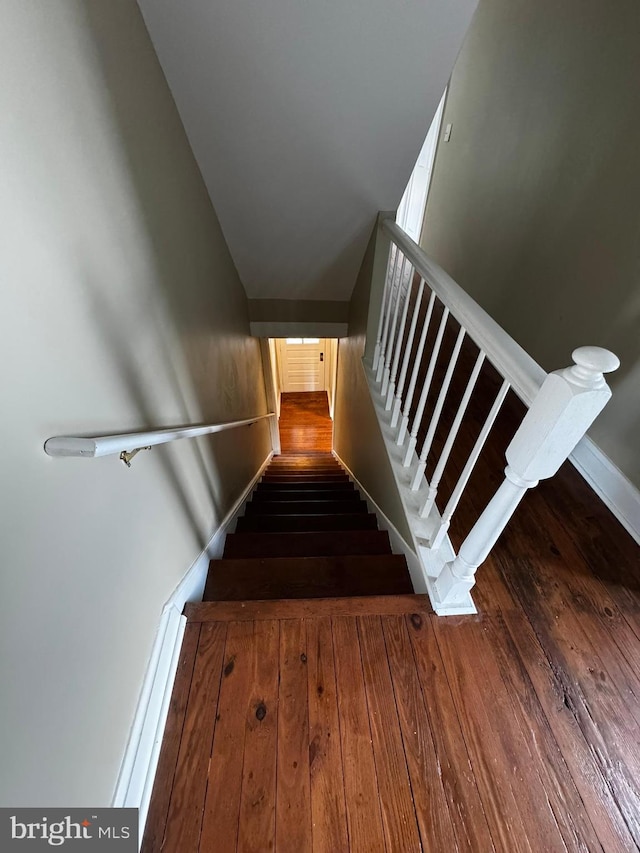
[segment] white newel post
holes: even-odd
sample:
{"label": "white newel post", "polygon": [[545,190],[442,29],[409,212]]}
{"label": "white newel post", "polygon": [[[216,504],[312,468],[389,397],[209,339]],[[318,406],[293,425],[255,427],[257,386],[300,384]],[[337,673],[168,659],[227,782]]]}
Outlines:
{"label": "white newel post", "polygon": [[540,480],[553,476],[568,457],[610,398],[611,392],[602,374],[618,369],[620,362],[614,354],[602,348],[589,346],[576,349],[572,354],[574,365],[548,375],[506,451],[507,464],[504,481],[479,518],[463,543],[455,560],[445,565],[435,582],[436,594],[441,604],[454,604],[468,599],[478,566],[484,561],[527,490],[537,485]]}

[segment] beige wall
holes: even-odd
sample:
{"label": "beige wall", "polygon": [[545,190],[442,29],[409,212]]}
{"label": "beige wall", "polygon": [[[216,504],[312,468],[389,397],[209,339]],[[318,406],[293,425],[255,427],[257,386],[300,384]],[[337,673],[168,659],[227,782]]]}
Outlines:
{"label": "beige wall", "polygon": [[590,431],[591,436],[638,487],[640,483],[640,270],[640,52],[638,48],[640,5],[634,0],[613,0],[609,3],[579,0],[481,0],[452,76],[443,124],[453,124],[450,143],[439,143],[422,241],[424,248],[548,370],[568,365],[572,348],[585,343],[610,347],[622,358],[622,369],[610,379],[615,397]]}
{"label": "beige wall", "polygon": [[249,306],[250,318],[252,322],[327,323],[348,323],[349,311],[349,302],[312,300],[255,299],[249,299]]}
{"label": "beige wall", "polygon": [[200,442],[183,442],[138,455],[129,471],[114,456],[96,460],[50,459],[42,450],[46,437],[68,433],[96,433],[244,417],[266,411],[258,342],[248,337],[247,301],[134,0],[40,2],[4,0],[0,32],[3,78],[0,90],[0,256],[3,299],[0,338],[2,381],[2,526],[0,792],[1,805],[106,805],[110,802],[162,606],[269,451],[267,423]]}
{"label": "beige wall", "polygon": [[339,340],[334,418],[334,449],[393,524],[408,544],[412,539],[367,384],[362,363],[364,353],[371,281],[374,263],[375,234],[378,230],[374,228],[351,299],[349,337]]}

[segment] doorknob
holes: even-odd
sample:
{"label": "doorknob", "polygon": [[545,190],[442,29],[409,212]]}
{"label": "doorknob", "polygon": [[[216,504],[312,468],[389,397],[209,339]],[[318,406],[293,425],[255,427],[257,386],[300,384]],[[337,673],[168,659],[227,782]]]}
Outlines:
{"label": "doorknob", "polygon": [[320,352],[320,362],[323,362],[324,358],[324,353],[322,352]]}

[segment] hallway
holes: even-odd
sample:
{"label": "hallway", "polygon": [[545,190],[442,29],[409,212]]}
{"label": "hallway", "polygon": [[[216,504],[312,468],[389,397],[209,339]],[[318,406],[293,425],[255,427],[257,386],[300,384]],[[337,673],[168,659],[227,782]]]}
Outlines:
{"label": "hallway", "polygon": [[316,392],[282,393],[279,425],[282,453],[322,452],[330,453],[333,447],[332,440],[333,425],[329,413],[327,391]]}
{"label": "hallway", "polygon": [[[188,622],[143,845],[144,853],[179,853],[249,851],[352,853],[431,851],[634,851],[640,845],[640,566],[637,546],[568,463],[557,476],[531,492],[479,572],[475,595],[479,616],[437,618],[424,596],[398,595],[270,600],[213,600],[186,605]],[[472,497],[452,535],[458,541],[474,510],[495,487],[503,451],[500,445],[520,415],[516,399],[509,399],[486,457],[478,465]],[[303,470],[311,456],[299,454],[293,464]],[[285,482],[293,476],[282,469],[273,479]],[[290,441],[301,439],[291,425]]]}

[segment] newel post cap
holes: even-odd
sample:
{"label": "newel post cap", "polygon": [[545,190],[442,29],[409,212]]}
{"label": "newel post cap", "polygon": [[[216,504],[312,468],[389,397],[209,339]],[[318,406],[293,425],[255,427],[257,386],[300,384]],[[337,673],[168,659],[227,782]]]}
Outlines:
{"label": "newel post cap", "polygon": [[620,360],[614,353],[604,348],[593,346],[582,346],[571,352],[574,363],[564,374],[567,379],[578,385],[596,388],[606,385],[603,374],[617,370],[620,365]]}

